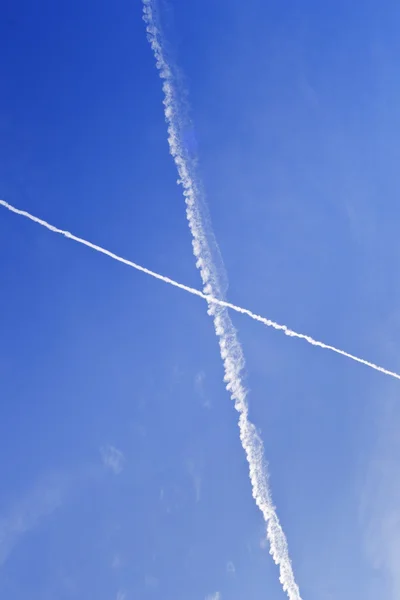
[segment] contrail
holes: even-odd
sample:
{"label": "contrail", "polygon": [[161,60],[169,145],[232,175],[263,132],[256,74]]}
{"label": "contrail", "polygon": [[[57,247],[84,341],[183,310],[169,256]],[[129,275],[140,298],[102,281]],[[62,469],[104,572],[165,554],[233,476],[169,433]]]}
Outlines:
{"label": "contrail", "polygon": [[334,352],[400,380],[400,375],[377,365],[290,329],[286,325],[282,325],[222,299],[221,286],[218,272],[213,262],[212,251],[208,242],[204,226],[204,216],[201,205],[200,187],[195,174],[195,161],[188,155],[181,141],[181,134],[184,123],[180,122],[179,109],[180,102],[174,84],[174,79],[172,71],[164,56],[160,33],[154,16],[152,0],[143,0],[143,13],[149,41],[156,59],[156,65],[163,83],[164,99],[164,112],[168,127],[168,143],[180,177],[179,182],[183,187],[186,205],[186,213],[193,239],[193,250],[203,283],[203,292],[178,282],[139,265],[69,232],[58,228],[41,219],[0,200],[0,204],[12,212],[25,217],[55,233],[60,234],[135,269],[207,301],[209,307],[208,312],[213,318],[215,330],[219,339],[220,351],[224,366],[226,387],[235,403],[235,407],[239,414],[239,426],[241,443],[247,457],[253,497],[262,514],[267,525],[267,534],[270,545],[270,552],[280,571],[280,581],[290,600],[301,600],[300,591],[295,580],[288,549],[287,541],[272,501],[262,441],[255,427],[248,418],[247,390],[243,384],[241,375],[244,364],[243,352],[227,310],[231,309],[275,329],[283,331],[286,335],[304,340],[311,344]]}
{"label": "contrail", "polygon": [[[270,553],[279,568],[279,579],[290,600],[301,600],[299,588],[296,582],[289,555],[287,541],[272,501],[268,480],[268,471],[264,456],[263,443],[255,427],[248,418],[247,390],[242,381],[242,370],[245,363],[242,348],[226,308],[233,308],[223,297],[219,273],[214,261],[205,225],[201,185],[196,170],[196,161],[185,145],[185,134],[191,127],[181,97],[174,66],[169,62],[165,49],[164,39],[158,17],[156,0],[143,0],[143,18],[146,24],[147,37],[153,52],[159,74],[162,80],[164,112],[167,127],[169,148],[179,175],[178,183],[182,185],[186,206],[186,214],[192,237],[193,250],[203,285],[203,294],[209,305],[208,313],[213,317],[216,334],[219,340],[220,351],[224,366],[224,380],[239,413],[240,439],[248,461],[253,498],[261,511],[267,526],[267,535],[270,545]],[[283,330],[286,335],[303,338],[309,343],[337,351],[309,337],[298,334],[281,325],[255,315],[244,308],[238,311],[277,329]],[[355,358],[342,351],[338,352],[354,359]]]}
{"label": "contrail", "polygon": [[230,309],[238,313],[243,314],[267,326],[283,332],[290,337],[302,339],[310,344],[336,353],[396,379],[400,379],[400,374],[386,369],[335,347],[316,340],[310,336],[298,333],[283,325],[261,316],[251,311],[215,297],[211,294],[183,284],[122,257],[102,247],[55,226],[0,199],[0,205],[12,212],[28,219],[55,233],[63,236],[161,281],[207,301],[214,319],[214,324],[220,343],[220,348],[225,370],[225,380],[239,414],[240,438],[248,460],[253,496],[267,523],[267,532],[271,547],[270,552],[280,569],[280,582],[291,600],[301,600],[299,589],[295,582],[288,551],[286,538],[280,524],[272,502],[263,450],[263,445],[254,425],[248,420],[248,406],[246,400],[247,391],[242,384],[240,373],[243,366],[243,355],[232,324],[226,309]]}
{"label": "contrail", "polygon": [[336,353],[396,379],[400,379],[400,374],[386,369],[335,347],[316,340],[310,336],[298,333],[283,325],[226,301],[215,297],[209,291],[211,286],[205,286],[206,292],[185,285],[122,257],[100,246],[59,228],[43,220],[0,199],[0,205],[12,212],[28,219],[55,233],[63,236],[161,281],[207,301],[209,307],[209,312],[213,315],[216,332],[219,338],[220,348],[225,370],[225,380],[239,414],[240,438],[248,460],[253,496],[267,523],[267,532],[271,547],[270,552],[280,569],[280,582],[291,600],[301,600],[300,592],[295,581],[289,556],[286,538],[280,524],[272,502],[263,450],[263,444],[254,425],[248,419],[247,391],[242,384],[240,373],[243,366],[243,354],[234,329],[226,309],[230,309],[238,313],[243,314],[267,326],[283,332],[290,337],[302,339],[310,344]]}
{"label": "contrail", "polygon": [[204,294],[220,301],[218,302],[208,300],[208,312],[213,318],[216,335],[219,340],[220,352],[224,367],[224,381],[239,414],[239,428],[241,441],[248,463],[253,497],[263,516],[267,526],[267,535],[270,545],[270,552],[279,569],[281,586],[291,600],[301,600],[300,591],[295,579],[288,551],[287,541],[274,507],[268,482],[267,466],[264,458],[263,443],[255,427],[248,418],[247,390],[242,382],[242,371],[244,364],[243,351],[223,300],[219,274],[214,262],[205,226],[201,188],[196,171],[196,161],[185,146],[184,142],[188,121],[183,110],[175,75],[164,51],[164,41],[156,11],[156,2],[152,0],[143,0],[143,18],[146,24],[147,37],[156,60],[156,66],[163,83],[164,101],[164,112],[167,125],[169,148],[179,175],[178,183],[182,185],[186,204],[186,214],[192,237],[193,251],[202,281]]}
{"label": "contrail", "polygon": [[290,600],[301,600],[300,591],[295,579],[289,555],[287,541],[272,501],[268,480],[268,473],[262,441],[255,427],[248,418],[247,390],[242,382],[242,370],[245,362],[241,345],[227,310],[227,303],[223,300],[219,274],[214,262],[207,236],[202,208],[202,196],[199,182],[196,172],[196,162],[187,150],[183,142],[187,121],[182,109],[173,71],[164,53],[163,40],[153,0],[143,0],[143,18],[146,24],[147,37],[156,60],[156,66],[162,80],[164,112],[167,125],[169,148],[179,175],[178,183],[182,185],[186,204],[186,214],[192,237],[193,251],[203,284],[203,292],[208,302],[208,313],[212,316],[224,366],[224,381],[239,414],[239,428],[241,443],[247,458],[253,498],[263,515],[270,545],[270,553],[279,568],[279,579]]}
{"label": "contrail", "polygon": [[224,300],[221,300],[190,286],[180,283],[173,279],[153,271],[120,256],[102,247],[75,235],[67,231],[60,229],[37,217],[26,211],[18,209],[5,201],[0,199],[0,205],[6,208],[17,215],[21,215],[55,233],[59,234],[105,255],[117,261],[135,269],[161,281],[205,300],[210,304],[214,304],[226,308],[230,309],[238,313],[243,314],[264,325],[275,329],[284,332],[287,336],[304,340],[310,344],[336,353],[396,379],[400,379],[400,374],[386,369],[371,362],[353,355],[335,347],[316,340],[310,336],[293,331],[287,327],[255,313],[247,309],[238,306]]}

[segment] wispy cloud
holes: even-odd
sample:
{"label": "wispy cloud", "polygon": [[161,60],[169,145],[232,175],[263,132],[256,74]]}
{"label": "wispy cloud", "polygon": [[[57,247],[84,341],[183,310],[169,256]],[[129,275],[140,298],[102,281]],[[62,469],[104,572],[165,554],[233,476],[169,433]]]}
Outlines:
{"label": "wispy cloud", "polygon": [[199,371],[195,376],[194,381],[194,385],[195,391],[198,396],[201,400],[204,407],[209,409],[211,407],[211,403],[209,399],[206,395],[204,387],[206,376],[204,371]]}
{"label": "wispy cloud", "polygon": [[41,520],[50,515],[61,506],[66,492],[69,485],[69,478],[59,474],[50,476],[39,481],[23,498],[16,502],[12,509],[4,516],[0,518],[0,566],[4,563],[23,535],[37,526]]}
{"label": "wispy cloud", "polygon": [[201,493],[202,479],[200,473],[195,464],[194,460],[187,460],[187,466],[188,472],[192,480],[195,496],[196,502],[200,502]]}
{"label": "wispy cloud", "polygon": [[110,469],[117,475],[122,472],[125,462],[125,458],[122,452],[112,445],[108,445],[100,449],[104,466],[109,469]]}
{"label": "wispy cloud", "polygon": [[120,569],[124,564],[124,562],[122,558],[119,554],[115,554],[113,557],[111,565],[112,568],[116,570]]}
{"label": "wispy cloud", "polygon": [[255,313],[248,309],[233,304],[215,296],[206,287],[204,292],[181,283],[122,257],[102,247],[77,236],[65,230],[63,230],[23,210],[18,209],[7,202],[0,199],[0,205],[12,212],[30,220],[53,232],[61,235],[100,253],[114,260],[152,277],[167,284],[182,290],[188,293],[201,298],[216,309],[219,307],[231,310],[246,316],[266,326],[282,332],[289,337],[300,339],[313,346],[333,352],[396,379],[400,380],[400,374],[389,370],[376,364],[328,344],[317,340],[306,334],[299,333],[291,329],[286,325],[280,324],[272,320]]}
{"label": "wispy cloud", "polygon": [[207,596],[206,596],[205,600],[221,600],[222,598],[221,594],[218,591],[214,593]]}
{"label": "wispy cloud", "polygon": [[233,575],[236,573],[236,569],[234,564],[232,561],[228,561],[227,565],[226,566],[226,570],[228,574]]}
{"label": "wispy cloud", "polygon": [[391,600],[398,600],[400,596],[400,440],[398,432],[400,427],[400,409],[397,394],[392,397],[381,398],[384,414],[379,427],[379,439],[369,466],[366,484],[362,494],[361,511],[362,520],[366,533],[366,545],[367,553],[374,568],[383,575],[386,581],[387,591],[381,595]]}
{"label": "wispy cloud", "polygon": [[148,589],[156,589],[158,586],[158,579],[155,577],[151,575],[146,575],[145,578],[145,587]]}
{"label": "wispy cloud", "polygon": [[[0,516],[0,566],[4,564],[16,546],[23,538],[25,534],[39,527],[40,523],[57,511],[66,503],[70,502],[74,495],[86,485],[101,480],[105,469],[98,463],[96,464],[84,463],[71,470],[54,472],[40,477],[34,485],[21,497],[14,502],[10,509]],[[108,446],[102,450],[103,465],[117,474],[122,470],[124,462],[123,453],[112,446]]]}
{"label": "wispy cloud", "polygon": [[204,393],[204,388],[205,374],[203,371],[199,371],[195,376],[194,385],[195,383],[195,389],[198,394],[202,396]]}

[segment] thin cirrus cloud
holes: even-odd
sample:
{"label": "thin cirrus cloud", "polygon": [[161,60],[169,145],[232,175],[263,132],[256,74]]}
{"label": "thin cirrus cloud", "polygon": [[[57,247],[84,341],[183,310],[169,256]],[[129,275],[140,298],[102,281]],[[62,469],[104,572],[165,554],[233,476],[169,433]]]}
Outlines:
{"label": "thin cirrus cloud", "polygon": [[0,567],[7,561],[10,555],[26,534],[40,526],[41,522],[62,508],[64,504],[69,502],[82,487],[96,481],[101,480],[104,467],[117,475],[122,471],[125,459],[121,451],[112,446],[107,446],[102,449],[103,468],[98,464],[85,464],[69,471],[54,472],[39,478],[37,482],[21,498],[16,500],[11,508],[0,517]]}
{"label": "thin cirrus cloud", "polygon": [[104,446],[100,450],[102,458],[103,464],[106,468],[110,469],[116,476],[121,473],[124,467],[125,463],[125,459],[124,454],[120,450],[115,447],[111,445]]}
{"label": "thin cirrus cloud", "polygon": [[365,533],[366,553],[374,568],[376,574],[380,572],[387,588],[384,595],[387,600],[398,600],[400,596],[400,462],[400,439],[398,433],[400,425],[400,408],[398,404],[397,394],[385,387],[380,394],[380,403],[382,414],[380,418],[378,439],[370,457],[360,504],[360,517]]}
{"label": "thin cirrus cloud", "polygon": [[195,375],[194,382],[194,388],[197,395],[201,401],[203,407],[209,410],[212,406],[211,402],[206,392],[205,387],[206,374],[202,371],[200,371]]}
{"label": "thin cirrus cloud", "polygon": [[232,561],[228,561],[227,565],[226,566],[226,570],[228,574],[233,575],[236,573],[236,569],[234,564]]}
{"label": "thin cirrus cloud", "polygon": [[8,514],[0,518],[0,566],[4,564],[15,547],[26,533],[36,528],[41,520],[48,517],[58,509],[62,504],[71,482],[70,477],[60,474],[50,476],[39,481],[23,498],[16,502]]}

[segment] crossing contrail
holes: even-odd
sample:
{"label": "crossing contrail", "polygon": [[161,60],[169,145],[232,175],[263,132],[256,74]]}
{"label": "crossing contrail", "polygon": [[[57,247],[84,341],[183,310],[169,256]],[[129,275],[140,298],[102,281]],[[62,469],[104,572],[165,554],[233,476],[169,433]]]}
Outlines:
{"label": "crossing contrail", "polygon": [[[235,332],[229,318],[229,338],[226,327],[227,316],[213,311],[214,321],[216,331],[220,338],[220,347],[225,369],[225,380],[235,402],[235,406],[239,413],[240,438],[248,460],[253,493],[256,502],[262,512],[268,528],[268,535],[271,545],[271,554],[280,567],[280,581],[291,600],[301,600],[300,593],[295,582],[289,557],[286,538],[280,524],[273,505],[269,488],[265,460],[263,454],[263,445],[255,427],[248,419],[248,409],[245,394],[246,392],[239,377],[243,362],[240,346],[238,351],[232,344],[235,340]],[[0,199],[0,205],[12,212],[28,219],[51,231],[74,241],[163,282],[205,300],[210,307],[219,307],[225,310],[229,309],[282,332],[290,337],[302,339],[310,344],[336,353],[396,379],[400,379],[400,374],[386,369],[335,347],[316,340],[310,336],[298,333],[281,324],[261,316],[248,310],[176,281],[122,257],[100,246],[59,228],[43,220]]]}
{"label": "crossing contrail", "polygon": [[[225,301],[221,279],[221,271],[216,264],[210,244],[213,240],[212,228],[207,218],[200,180],[197,173],[197,162],[186,142],[189,133],[194,131],[187,113],[186,103],[182,101],[182,91],[179,86],[179,79],[176,75],[176,66],[169,60],[157,10],[157,0],[143,0],[143,18],[146,24],[147,37],[154,55],[159,75],[162,81],[164,112],[167,127],[169,148],[179,175],[178,183],[182,186],[186,205],[186,214],[192,237],[193,251],[203,284],[203,291],[209,306],[208,312],[213,318],[216,335],[219,340],[220,352],[224,367],[224,381],[239,414],[239,424],[240,438],[248,463],[253,497],[265,520],[271,555],[279,568],[279,579],[290,600],[301,600],[300,591],[295,579],[285,534],[280,524],[272,499],[268,479],[268,471],[264,456],[263,443],[255,427],[249,420],[248,413],[247,390],[243,383],[242,374],[244,363],[243,351],[227,309],[232,307]],[[303,338],[309,343],[328,348],[310,337],[297,334],[286,327],[259,317],[244,309],[237,310],[276,329],[282,329],[286,335]],[[343,351],[338,352],[354,358]]]}
{"label": "crossing contrail", "polygon": [[18,209],[5,201],[0,199],[0,205],[12,212],[16,214],[24,217],[40,225],[53,232],[61,235],[107,256],[115,260],[163,282],[173,286],[195,296],[199,297],[211,304],[217,305],[247,316],[254,320],[259,322],[268,327],[281,331],[287,336],[303,340],[314,346],[336,353],[386,375],[400,380],[400,374],[386,369],[374,363],[317,340],[308,335],[298,333],[283,325],[255,313],[248,309],[238,306],[226,301],[214,297],[197,289],[178,282],[171,278],[158,273],[120,256],[102,247],[59,228],[33,215],[26,211]]}
{"label": "crossing contrail", "polygon": [[185,146],[185,134],[190,127],[176,82],[173,65],[169,63],[164,50],[163,39],[156,11],[156,3],[152,0],[143,0],[143,18],[146,24],[147,37],[153,52],[159,74],[163,82],[162,86],[164,94],[164,113],[167,126],[169,148],[179,175],[178,183],[182,185],[186,206],[186,214],[192,238],[193,251],[203,284],[203,292],[208,302],[208,313],[213,319],[215,331],[219,341],[220,353],[224,367],[224,381],[239,414],[239,424],[240,439],[247,459],[252,490],[252,495],[263,516],[266,526],[266,531],[270,546],[270,553],[279,568],[279,578],[283,589],[291,600],[301,600],[300,591],[295,579],[289,554],[287,540],[279,521],[271,496],[262,440],[248,416],[247,390],[242,381],[242,370],[245,364],[242,348],[231,320],[223,297],[220,274],[214,261],[208,234],[212,229],[205,219],[204,202],[199,179],[196,172],[196,161]]}
{"label": "crossing contrail", "polygon": [[[213,258],[209,234],[212,229],[206,218],[201,183],[198,176],[196,161],[186,143],[187,133],[193,130],[176,76],[176,67],[168,58],[165,48],[165,41],[158,16],[156,0],[143,0],[143,18],[146,24],[147,37],[154,55],[159,75],[162,81],[164,112],[167,127],[169,148],[179,175],[178,183],[182,186],[186,205],[186,214],[192,238],[193,251],[203,284],[203,292],[208,302],[208,312],[213,318],[215,331],[219,341],[220,351],[224,366],[224,381],[239,414],[239,428],[241,441],[248,463],[253,497],[263,516],[267,526],[267,535],[270,545],[270,553],[279,568],[279,579],[290,600],[301,600],[299,588],[296,582],[289,554],[286,537],[280,524],[271,496],[262,440],[248,416],[247,390],[242,380],[242,370],[245,362],[242,349],[228,312],[228,303],[224,301],[220,272]],[[299,336],[284,326],[268,321],[268,325],[282,330],[288,335],[302,337],[311,344],[315,341],[307,336]],[[259,321],[259,318],[249,311],[238,310]]]}
{"label": "crossing contrail", "polygon": [[[229,318],[226,314],[212,310],[216,332],[220,339],[220,349],[224,364],[227,387],[235,401],[235,407],[240,414],[239,420],[240,436],[248,460],[254,499],[261,511],[267,524],[267,532],[271,547],[270,551],[275,561],[280,566],[280,582],[291,600],[301,600],[300,592],[295,582],[291,564],[288,554],[287,542],[272,502],[265,460],[263,454],[263,444],[254,425],[248,420],[248,407],[245,394],[247,393],[240,379],[240,371],[243,365],[243,359],[240,346],[238,350],[235,346],[236,334]],[[205,300],[211,308],[229,309],[282,332],[289,337],[302,339],[310,344],[336,353],[396,379],[400,379],[400,374],[386,369],[335,347],[316,340],[310,336],[298,333],[281,324],[243,308],[181,283],[122,257],[100,246],[59,228],[43,220],[0,199],[0,205],[12,212],[28,219],[51,231],[107,256],[114,260],[172,286]],[[230,328],[226,328],[227,321]]]}

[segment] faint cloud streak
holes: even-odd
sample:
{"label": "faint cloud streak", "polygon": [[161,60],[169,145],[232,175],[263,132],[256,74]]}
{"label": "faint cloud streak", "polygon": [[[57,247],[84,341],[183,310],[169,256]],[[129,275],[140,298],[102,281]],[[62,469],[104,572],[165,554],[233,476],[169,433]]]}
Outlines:
{"label": "faint cloud streak", "polygon": [[226,566],[226,570],[228,574],[233,575],[236,573],[236,569],[234,564],[232,561],[228,561],[227,565]]}
{"label": "faint cloud streak", "polygon": [[197,469],[193,460],[187,460],[187,466],[188,472],[192,480],[195,495],[196,503],[200,502],[201,495],[202,479]]}
{"label": "faint cloud streak", "polygon": [[399,434],[400,422],[400,409],[397,392],[392,396],[388,396],[384,402],[384,414],[381,422],[378,443],[370,463],[366,481],[361,500],[361,519],[365,528],[366,542],[366,551],[373,567],[383,574],[388,589],[384,595],[392,600],[398,600],[400,596],[400,438]]}
{"label": "faint cloud streak", "polygon": [[204,384],[206,376],[203,371],[199,371],[195,376],[194,383],[195,392],[201,400],[204,407],[209,409],[211,406],[211,402],[206,396],[204,388]]}
{"label": "faint cloud streak", "polygon": [[112,470],[115,475],[117,475],[121,473],[124,467],[125,462],[125,458],[122,452],[113,446],[112,445],[108,445],[100,449],[104,466],[109,469]]}
{"label": "faint cloud streak", "polygon": [[0,518],[0,565],[3,565],[21,537],[27,532],[35,528],[38,524],[40,520],[50,515],[61,506],[69,482],[67,477],[59,475],[54,475],[41,481],[32,489],[27,494],[23,499],[16,503],[8,515]]}

